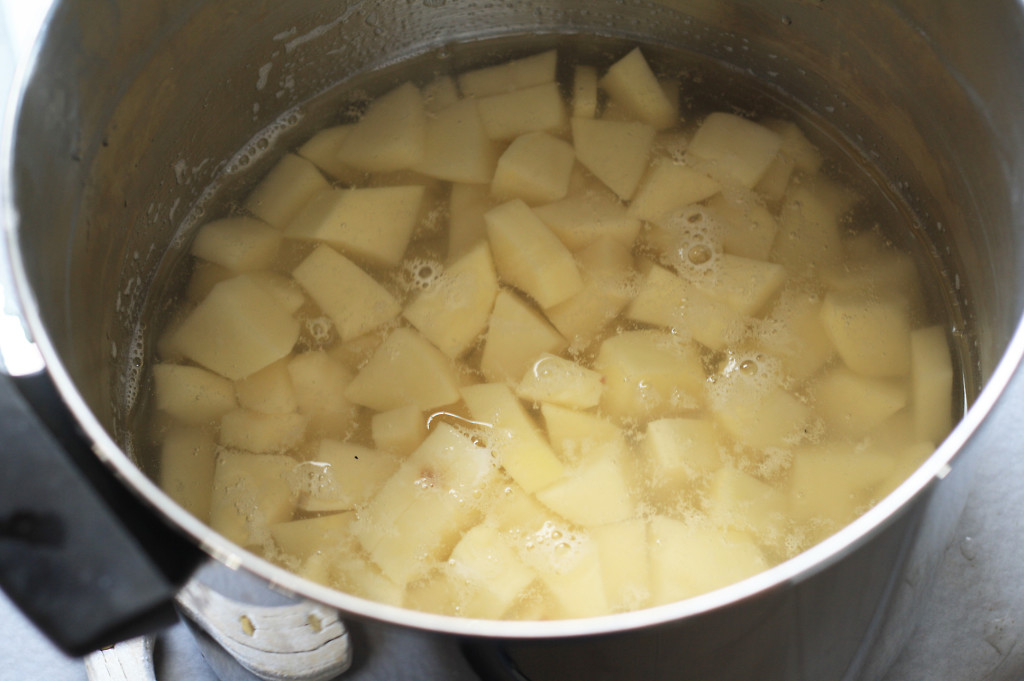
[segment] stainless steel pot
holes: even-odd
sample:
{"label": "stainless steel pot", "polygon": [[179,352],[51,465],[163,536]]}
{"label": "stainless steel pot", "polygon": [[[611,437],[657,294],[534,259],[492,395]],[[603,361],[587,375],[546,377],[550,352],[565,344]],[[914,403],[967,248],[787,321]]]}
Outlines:
{"label": "stainless steel pot", "polygon": [[[403,2],[228,0],[162,2],[65,0],[56,4],[4,136],[2,203],[8,258],[26,324],[45,361],[46,374],[4,380],[0,394],[5,475],[0,484],[0,582],[66,649],[79,651],[146,627],[196,566],[210,560],[341,610],[349,618],[460,639],[477,667],[497,679],[696,678],[805,680],[875,678],[914,627],[913,612],[962,507],[973,463],[989,449],[1013,446],[1004,439],[1022,396],[1024,212],[1024,7],[1010,0],[976,3],[929,0],[551,0],[428,0]],[[183,246],[179,228],[191,220],[207,188],[245,154],[251,168],[270,161],[261,139],[280,149],[292,142],[290,118],[315,125],[318,113],[300,106],[341,80],[426,52],[457,61],[459,51],[444,47],[486,37],[596,33],[659,46],[678,46],[727,62],[801,102],[879,168],[912,210],[966,317],[955,335],[964,345],[968,383],[984,384],[959,427],[909,480],[859,520],[812,550],[742,583],[680,603],[612,617],[541,623],[472,621],[425,614],[370,603],[303,580],[231,545],[172,503],[127,456],[131,378],[148,356],[142,304],[166,254]],[[91,511],[77,511],[71,500],[78,488]],[[865,668],[864,652],[871,647],[876,666]],[[24,424],[41,419],[42,431]]]}

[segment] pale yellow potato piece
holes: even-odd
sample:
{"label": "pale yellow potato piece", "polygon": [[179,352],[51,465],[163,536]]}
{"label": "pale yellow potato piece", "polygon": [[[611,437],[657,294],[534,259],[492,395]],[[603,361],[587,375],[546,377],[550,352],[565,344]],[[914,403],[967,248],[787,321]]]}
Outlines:
{"label": "pale yellow potato piece", "polygon": [[426,131],[426,118],[421,94],[417,87],[408,82],[374,100],[352,130],[340,143],[337,154],[341,162],[363,170],[377,172],[395,171],[415,167],[424,158]]}
{"label": "pale yellow potato piece", "polygon": [[551,594],[554,616],[560,618],[578,618],[599,616],[612,613],[607,600],[599,554],[592,540],[587,540],[569,548],[570,556],[559,562],[563,564],[568,563],[567,567],[557,563],[548,570],[538,572],[540,578]]}
{"label": "pale yellow potato piece", "polygon": [[268,528],[275,543],[281,551],[297,559],[304,560],[316,554],[325,554],[340,550],[350,549],[353,542],[351,535],[351,524],[355,517],[355,513],[335,513],[333,514],[272,524]]}
{"label": "pale yellow potato piece", "polygon": [[271,271],[249,272],[250,278],[261,286],[291,314],[297,312],[306,302],[306,297],[299,285],[291,279],[281,274]]}
{"label": "pale yellow potato piece", "polygon": [[655,487],[677,491],[683,489],[684,485],[694,482],[718,469],[722,464],[719,448],[719,439],[712,421],[702,418],[676,418],[657,419],[648,423],[642,448],[649,477]]}
{"label": "pale yellow potato piece", "polygon": [[562,200],[533,208],[534,212],[571,251],[579,252],[604,237],[611,238],[628,249],[633,246],[642,224],[640,219],[629,214],[626,208],[613,193],[602,186],[587,188],[581,191],[571,193]]}
{"label": "pale yellow potato piece", "polygon": [[791,188],[784,199],[779,216],[779,229],[771,254],[771,260],[782,265],[795,276],[812,276],[820,274],[838,266],[843,257],[840,225],[839,221],[852,205],[851,195],[830,182],[817,177],[813,182],[804,182]]}
{"label": "pale yellow potato piece", "polygon": [[774,263],[746,258],[725,253],[719,257],[704,277],[696,280],[696,286],[712,298],[728,305],[740,315],[755,316],[759,314],[770,300],[779,291],[786,280],[787,274],[784,267]]}
{"label": "pale yellow potato piece", "polygon": [[341,161],[338,155],[338,151],[342,142],[350,133],[355,126],[351,124],[345,124],[322,129],[296,150],[297,154],[311,162],[333,179],[344,184],[350,185],[359,182],[364,176],[364,172]]}
{"label": "pale yellow potato piece", "polygon": [[583,281],[571,253],[551,231],[522,200],[516,199],[502,204],[484,215],[494,261],[500,278],[528,294],[544,309],[562,302],[583,289]]}
{"label": "pale yellow potato piece", "polygon": [[469,529],[455,546],[449,558],[449,565],[454,574],[469,583],[472,592],[460,614],[470,617],[500,618],[535,579],[535,572],[525,565],[501,533],[490,525],[482,524]]}
{"label": "pale yellow potato piece", "polygon": [[704,200],[718,193],[721,187],[718,181],[699,171],[670,159],[656,159],[639,186],[629,208],[629,213],[635,217],[650,221],[656,221],[667,213]]}
{"label": "pale yellow potato piece", "polygon": [[795,168],[795,164],[792,158],[784,154],[780,150],[753,189],[767,201],[772,202],[781,201],[789,187]]}
{"label": "pale yellow potato piece", "polygon": [[748,188],[754,187],[764,174],[780,150],[782,143],[780,135],[763,126],[734,114],[718,112],[707,115],[688,146],[688,153],[709,163],[708,170],[716,176],[729,178]]}
{"label": "pale yellow potato piece", "polygon": [[210,521],[211,498],[216,452],[216,445],[213,435],[199,427],[173,426],[163,436],[160,453],[159,485],[171,498],[199,520],[206,522]]}
{"label": "pale yellow potato piece", "polygon": [[568,120],[564,103],[557,83],[551,82],[521,89],[510,92],[483,97],[476,100],[485,133],[490,139],[498,141],[511,140],[525,133],[541,131],[556,131],[564,128]]}
{"label": "pale yellow potato piece", "polygon": [[636,120],[646,123],[657,129],[669,128],[678,122],[678,115],[675,107],[656,78],[639,48],[635,48],[624,57],[611,66],[600,82],[601,87]]}
{"label": "pale yellow potato piece", "polygon": [[496,528],[506,536],[521,555],[528,553],[527,543],[553,528],[567,529],[568,525],[536,500],[534,496],[526,492],[514,482],[502,489],[487,512],[486,523]]}
{"label": "pale yellow potato piece", "polygon": [[292,272],[294,278],[332,321],[342,341],[349,341],[394,320],[401,312],[401,306],[389,292],[360,267],[328,246],[320,245]]}
{"label": "pale yellow potato piece", "polygon": [[483,215],[499,204],[490,194],[489,184],[452,183],[449,201],[449,213],[447,262],[453,262],[466,253],[479,243],[486,240],[486,224]]}
{"label": "pale yellow potato piece", "polygon": [[883,377],[908,375],[910,368],[910,329],[906,301],[897,296],[884,298],[856,293],[845,293],[833,291],[826,294],[822,304],[821,319],[829,336],[839,355],[849,368],[867,376]]}
{"label": "pale yellow potato piece", "polygon": [[572,90],[572,117],[593,118],[597,115],[598,99],[598,79],[597,70],[594,66],[576,65],[574,71]]}
{"label": "pale yellow potato piece", "polygon": [[792,394],[783,389],[769,376],[757,375],[766,373],[765,367],[759,367],[753,376],[739,369],[727,374],[719,374],[711,391],[710,405],[714,417],[730,436],[740,444],[755,448],[779,448],[792,445],[802,437],[813,421],[813,411]]}
{"label": "pale yellow potato piece", "polygon": [[280,247],[281,235],[279,230],[259,220],[241,216],[224,218],[207,223],[200,228],[192,244],[191,253],[197,257],[222,266],[233,272],[244,272],[263,269],[269,266]]}
{"label": "pale yellow potato piece", "polygon": [[258,544],[269,538],[268,526],[292,519],[295,501],[288,479],[296,463],[290,456],[254,454],[221,448],[217,453],[213,481],[213,492],[210,515],[210,525],[212,529],[228,539],[242,546]]}
{"label": "pale yellow potato piece", "polygon": [[380,450],[393,453],[403,457],[412,453],[423,441],[427,435],[426,419],[420,410],[414,405],[407,405],[374,414],[371,420],[371,432],[374,445]]}
{"label": "pale yellow potato piece", "polygon": [[952,428],[953,369],[945,330],[942,326],[936,325],[911,331],[910,379],[911,399],[916,436],[920,439],[938,443],[943,440]]}
{"label": "pale yellow potato piece", "polygon": [[[195,303],[202,301],[209,293],[216,284],[232,278],[238,274],[227,268],[217,264],[196,259],[193,263],[192,273],[185,293],[188,301]],[[249,274],[253,276],[260,273],[254,272]]]}
{"label": "pale yellow potato piece", "polygon": [[356,408],[344,394],[353,377],[352,371],[325,352],[317,350],[298,354],[289,360],[287,370],[296,393],[298,411],[310,418],[310,427],[315,431],[337,437],[347,433],[353,425]]}
{"label": "pale yellow potato piece", "polygon": [[481,371],[487,380],[493,382],[517,382],[539,357],[545,353],[558,354],[567,346],[566,340],[538,313],[527,303],[513,293],[502,290],[497,295],[487,329],[481,361]]}
{"label": "pale yellow potato piece", "polygon": [[624,431],[602,417],[590,412],[575,410],[544,402],[541,406],[541,411],[549,441],[555,451],[565,460],[572,463],[581,463],[607,457],[622,458],[628,451]]}
{"label": "pale yellow potato piece", "polygon": [[547,402],[563,406],[584,409],[595,406],[599,403],[604,379],[601,374],[570,360],[550,354],[543,354],[533,364],[516,387],[516,395],[522,399],[535,402]]}
{"label": "pale yellow potato piece", "polygon": [[265,288],[247,275],[239,276],[216,284],[207,297],[190,312],[174,332],[172,342],[175,348],[185,356],[216,373],[233,380],[241,379],[284,357],[291,351],[299,335],[299,322],[273,297],[268,295]]}
{"label": "pale yellow potato piece", "polygon": [[298,508],[307,512],[330,512],[352,510],[366,503],[399,468],[400,460],[393,455],[355,444],[329,439],[322,439],[312,460],[297,464],[296,469]]}
{"label": "pale yellow potato piece", "polygon": [[184,424],[197,425],[214,423],[224,414],[236,407],[236,400],[234,387],[231,381],[204,369],[197,367],[164,363],[153,366],[154,393],[155,405],[158,410],[165,412]]}
{"label": "pale yellow potato piece", "polygon": [[486,432],[487,444],[509,476],[527,492],[534,492],[555,482],[562,476],[564,466],[522,405],[507,385],[499,383],[482,383],[463,388],[462,397],[475,421],[490,425]]}
{"label": "pale yellow potato piece", "polygon": [[575,154],[572,145],[546,132],[534,132],[519,136],[507,147],[498,160],[491,182],[491,194],[500,200],[521,199],[530,205],[555,201],[564,198],[569,190],[571,172],[575,161]]}
{"label": "pale yellow potato piece", "polygon": [[349,189],[328,189],[316,194],[288,225],[285,232],[286,237],[303,240],[321,241],[336,247],[349,255],[379,266],[395,266],[401,261],[419,218],[425,188],[421,185]]}
{"label": "pale yellow potato piece", "polygon": [[757,260],[768,260],[778,231],[778,224],[771,212],[750,197],[740,200],[719,194],[709,200],[706,207],[706,213],[718,226],[723,252]]}
{"label": "pale yellow potato piece", "polygon": [[673,602],[721,588],[763,571],[769,566],[759,548],[742,533],[725,533],[717,529],[688,525],[681,521],[662,516],[651,518],[649,526],[649,550],[652,600],[655,605]]}
{"label": "pale yellow potato piece", "polygon": [[601,566],[602,580],[608,605],[613,612],[636,610],[648,604],[651,592],[647,532],[647,524],[645,520],[635,518],[616,523],[591,528],[590,532],[595,544]]}
{"label": "pale yellow potato piece", "polygon": [[246,409],[237,409],[225,414],[221,419],[219,437],[219,444],[229,448],[261,454],[283,453],[296,446],[305,435],[308,419],[305,415],[296,413],[274,414],[266,414]]}
{"label": "pale yellow potato piece", "polygon": [[865,232],[843,243],[848,256],[841,267],[824,273],[823,279],[830,290],[846,292],[854,292],[881,297],[899,296],[907,301],[908,314],[913,322],[927,317],[926,305],[920,277],[913,259],[908,254],[895,251],[884,242],[884,237],[874,232]]}
{"label": "pale yellow potato piece", "polygon": [[905,380],[870,377],[857,374],[844,367],[838,367],[827,372],[812,383],[811,388],[817,411],[824,419],[827,427],[835,434],[856,436],[866,434],[890,416],[906,406],[909,392]]}
{"label": "pale yellow potato piece", "polygon": [[448,75],[444,75],[436,78],[422,88],[421,93],[423,99],[425,111],[429,114],[439,112],[457,103],[460,99],[458,87],[454,78]]}
{"label": "pale yellow potato piece", "polygon": [[851,521],[877,498],[876,492],[880,485],[889,478],[895,466],[895,459],[887,454],[870,451],[858,451],[851,445],[834,444],[830,446],[801,448],[794,452],[789,484],[791,513],[798,519],[822,521],[833,530]]}
{"label": "pale yellow potato piece", "polygon": [[575,470],[569,471],[558,481],[537,491],[536,496],[539,501],[562,517],[579,526],[590,527],[623,521],[632,517],[634,513],[634,502],[630,494],[621,465],[613,457],[602,457]]}
{"label": "pale yellow potato piece", "polygon": [[603,341],[593,367],[605,376],[605,388],[602,396],[601,407],[606,414],[620,421],[656,418],[697,406],[703,401],[705,374],[698,350],[692,342],[681,341],[668,333],[649,331],[626,331]]}
{"label": "pale yellow potato piece", "polygon": [[429,117],[426,126],[423,159],[413,169],[428,176],[454,182],[485,183],[491,181],[498,159],[498,149],[493,141],[486,136],[477,105],[472,99],[456,102]]}
{"label": "pale yellow potato piece", "polygon": [[465,97],[480,97],[517,90],[555,81],[557,61],[557,50],[550,50],[542,53],[508,61],[498,65],[467,71],[458,75],[459,88]]}
{"label": "pale yellow potato piece", "polygon": [[488,244],[479,243],[445,269],[439,277],[425,290],[420,293],[405,307],[403,314],[423,335],[449,357],[456,358],[468,350],[486,329],[499,289],[497,275]]}
{"label": "pale yellow potato piece", "polygon": [[776,488],[751,475],[730,466],[723,466],[716,470],[708,487],[706,507],[709,514],[716,524],[724,528],[729,527],[749,532],[761,541],[767,543],[780,543],[788,516],[789,504],[787,496]]}
{"label": "pale yellow potato piece", "polygon": [[244,208],[265,222],[282,230],[307,202],[318,192],[329,187],[328,182],[314,165],[305,159],[293,154],[286,154],[260,182],[249,195],[243,204]]}
{"label": "pale yellow potato piece", "polygon": [[349,401],[381,411],[414,404],[422,411],[454,403],[459,400],[458,381],[450,360],[420,334],[414,330],[402,327],[394,330],[347,386],[345,396]]}
{"label": "pale yellow potato piece", "polygon": [[813,375],[835,355],[835,350],[821,318],[822,298],[817,294],[794,288],[784,290],[772,308],[756,337],[757,346],[780,361],[784,373],[797,381],[802,381]]}
{"label": "pale yellow potato piece", "polygon": [[641,122],[613,121],[583,118],[573,118],[572,123],[572,134],[577,160],[625,201],[632,198],[647,167],[655,131],[653,127]]}
{"label": "pale yellow potato piece", "polygon": [[348,555],[342,558],[334,558],[330,566],[331,585],[341,590],[366,599],[389,605],[401,606],[404,594],[404,585],[400,585],[385,576],[372,562],[357,555]]}
{"label": "pale yellow potato piece", "polygon": [[810,175],[816,174],[822,166],[824,160],[820,151],[810,142],[797,124],[791,121],[776,119],[765,119],[762,124],[780,135],[782,139],[781,154],[792,159],[796,168]]}
{"label": "pale yellow potato piece", "polygon": [[234,389],[239,405],[247,409],[264,413],[289,413],[297,410],[298,404],[288,369],[289,358],[284,358],[234,383]]}

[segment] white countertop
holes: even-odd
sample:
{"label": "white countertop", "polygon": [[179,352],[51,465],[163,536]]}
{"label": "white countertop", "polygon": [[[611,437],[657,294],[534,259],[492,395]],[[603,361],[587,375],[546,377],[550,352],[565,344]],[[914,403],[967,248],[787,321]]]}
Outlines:
{"label": "white countertop", "polygon": [[[939,570],[934,589],[922,605],[921,625],[884,681],[1021,681],[1024,677],[1024,475],[1024,454],[986,457],[981,460],[968,503],[952,543]],[[82,661],[67,659],[40,636],[0,591],[0,681],[85,681],[86,675]],[[48,0],[0,0],[0,94],[5,92],[13,74],[14,56],[27,48],[48,4]],[[217,681],[193,645],[186,629],[180,623],[161,636],[157,642],[158,681]]]}

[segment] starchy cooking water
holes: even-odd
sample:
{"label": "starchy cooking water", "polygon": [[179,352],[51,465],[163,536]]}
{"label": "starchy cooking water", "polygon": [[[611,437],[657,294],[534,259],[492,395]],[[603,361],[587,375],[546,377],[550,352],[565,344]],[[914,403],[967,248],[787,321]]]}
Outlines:
{"label": "starchy cooking water", "polygon": [[730,584],[792,557],[849,523],[905,479],[944,437],[964,405],[959,356],[948,332],[957,314],[910,216],[882,181],[798,107],[727,68],[655,48],[565,39],[564,44],[498,58],[494,46],[456,49],[358,80],[310,105],[267,174],[250,181],[232,166],[224,183],[240,187],[238,200],[209,207],[174,281],[182,282],[172,299],[151,367],[152,392],[140,421],[159,482],[172,497],[228,538],[311,579],[372,600],[467,617],[545,619],[599,615],[672,602]]}

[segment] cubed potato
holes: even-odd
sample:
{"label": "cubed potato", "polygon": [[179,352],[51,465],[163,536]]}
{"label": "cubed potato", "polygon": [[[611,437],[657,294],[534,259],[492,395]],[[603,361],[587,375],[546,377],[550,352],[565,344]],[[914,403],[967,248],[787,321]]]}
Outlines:
{"label": "cubed potato", "polygon": [[650,221],[656,221],[667,213],[704,200],[718,193],[721,186],[718,181],[699,171],[670,159],[656,159],[639,186],[629,208],[629,213],[635,217]]}
{"label": "cubed potato", "polygon": [[527,303],[513,293],[501,290],[496,297],[485,338],[481,362],[481,371],[487,380],[493,382],[517,382],[543,353],[558,354],[568,345],[565,339]]}
{"label": "cubed potato", "polygon": [[759,315],[769,301],[778,293],[787,277],[786,269],[778,264],[746,258],[725,253],[721,255],[710,268],[705,277],[696,280],[696,286],[712,298],[726,304],[740,315],[753,316]]}
{"label": "cubed potato", "polygon": [[479,243],[445,269],[428,288],[417,295],[405,308],[403,314],[423,335],[449,357],[456,358],[468,350],[486,329],[499,289],[497,275],[488,244]]}
{"label": "cubed potato", "polygon": [[590,532],[596,547],[601,566],[602,580],[610,609],[614,612],[636,610],[647,605],[651,596],[650,573],[646,521],[641,519],[629,519],[624,521],[592,528]]}
{"label": "cubed potato", "polygon": [[479,184],[453,183],[450,194],[449,205],[448,250],[447,262],[453,262],[486,239],[486,224],[483,215],[499,204],[491,195],[488,185]]}
{"label": "cubed potato", "polygon": [[596,547],[591,539],[571,544],[566,542],[562,551],[567,554],[555,563],[550,570],[538,570],[538,575],[551,595],[554,616],[561,618],[576,618],[600,616],[611,613],[602,574],[600,558]]}
{"label": "cubed potato", "polygon": [[421,93],[424,104],[424,110],[429,114],[435,114],[457,103],[460,99],[459,90],[454,77],[442,74],[421,88]]}
{"label": "cubed potato", "polygon": [[346,388],[344,396],[352,402],[381,411],[414,404],[422,411],[454,403],[459,400],[458,381],[449,359],[419,333],[409,328],[395,328]]}
{"label": "cubed potato", "polygon": [[728,434],[740,444],[759,449],[791,446],[801,439],[812,424],[814,415],[811,408],[790,393],[781,388],[766,366],[756,366],[753,371],[740,369],[718,375],[711,391],[710,407],[715,418]]}
{"label": "cubed potato", "polygon": [[770,259],[782,265],[795,276],[811,276],[825,272],[838,266],[843,256],[840,225],[840,218],[850,208],[851,202],[848,195],[833,184],[817,178],[814,182],[805,182],[792,188],[783,201],[779,216],[779,228]]}
{"label": "cubed potato", "polygon": [[593,367],[605,376],[605,385],[601,405],[606,414],[620,421],[653,419],[697,406],[703,401],[705,374],[698,350],[692,342],[683,342],[668,333],[649,331],[627,331],[603,341]]}
{"label": "cubed potato", "polygon": [[543,354],[533,364],[516,387],[516,395],[522,399],[537,402],[547,402],[563,406],[584,409],[595,406],[599,403],[604,380],[601,374],[570,360],[550,354]]}
{"label": "cubed potato", "polygon": [[425,191],[423,185],[410,185],[351,189],[329,189],[316,194],[288,225],[285,231],[285,237],[303,240],[321,241],[336,247],[351,256],[377,266],[392,267],[401,261],[418,220]]}
{"label": "cubed potato", "polygon": [[364,177],[364,172],[341,161],[337,154],[342,142],[351,132],[354,127],[351,123],[326,128],[316,133],[306,142],[296,150],[297,154],[312,163],[334,180],[347,185],[355,184]]}
{"label": "cubed potato", "polygon": [[941,442],[952,428],[953,373],[950,353],[945,331],[942,326],[936,325],[911,331],[910,369],[911,402],[914,418],[915,432],[918,438],[935,443]]}
{"label": "cubed potato", "polygon": [[878,233],[872,231],[861,233],[843,243],[848,257],[841,267],[822,274],[828,289],[847,293],[860,292],[864,294],[882,297],[899,296],[907,301],[909,315],[913,323],[928,316],[922,284],[922,280],[912,257],[905,253],[897,251]]}
{"label": "cubed potato", "polygon": [[239,405],[247,409],[263,413],[288,413],[296,411],[298,407],[296,397],[288,371],[289,358],[284,358],[234,383],[234,389]]}
{"label": "cubed potato", "polygon": [[352,130],[340,143],[337,154],[340,161],[348,165],[367,171],[380,172],[395,171],[414,167],[423,160],[426,134],[426,120],[421,93],[417,87],[410,83],[406,83],[374,100]]}
{"label": "cubed potato", "polygon": [[330,567],[331,586],[350,594],[387,605],[401,606],[405,591],[405,585],[396,583],[382,574],[380,569],[370,561],[358,555],[348,555],[343,558],[335,558]]}
{"label": "cubed potato", "polygon": [[533,495],[526,492],[514,482],[502,489],[487,512],[486,523],[496,528],[506,536],[521,555],[529,552],[528,545],[531,540],[556,527],[567,530],[569,525],[537,501]]}
{"label": "cubed potato", "polygon": [[655,132],[654,128],[643,122],[613,121],[583,118],[573,118],[572,123],[572,134],[577,160],[625,201],[632,198],[646,169]]}
{"label": "cubed potato", "polygon": [[279,455],[255,454],[224,449],[217,452],[213,483],[213,492],[210,516],[210,528],[243,547],[269,541],[268,526],[290,520],[294,511],[294,497],[288,480],[296,463],[291,457]]}
{"label": "cubed potato", "polygon": [[717,529],[694,526],[663,516],[657,516],[651,519],[649,526],[649,553],[651,572],[651,588],[653,605],[670,603],[724,587],[763,571],[769,566],[759,548],[742,533],[724,534]]}
{"label": "cubed potato", "polygon": [[491,194],[500,200],[521,199],[530,205],[555,201],[564,198],[569,191],[570,175],[576,158],[572,145],[545,132],[532,132],[517,137],[499,157],[491,182]]}
{"label": "cubed potato", "polygon": [[320,443],[312,459],[296,465],[296,493],[299,509],[308,512],[331,512],[352,510],[366,503],[399,468],[400,460],[391,454],[354,444],[325,438]]}
{"label": "cubed potato", "polygon": [[596,67],[584,65],[576,65],[574,69],[572,88],[572,109],[571,113],[572,117],[593,118],[597,115],[598,99],[598,79]]}
{"label": "cubed potato", "polygon": [[184,424],[196,425],[216,423],[222,415],[235,408],[236,404],[235,390],[231,381],[199,367],[163,363],[153,366],[154,393],[155,405],[158,410],[165,412]]}
{"label": "cubed potato", "polygon": [[500,141],[513,139],[525,133],[543,131],[556,131],[564,128],[568,120],[564,103],[557,83],[551,82],[504,93],[483,97],[476,101],[485,132],[490,139]]}
{"label": "cubed potato", "polygon": [[465,533],[453,550],[449,559],[450,568],[459,577],[469,583],[471,591],[468,601],[459,614],[470,617],[500,618],[535,579],[535,572],[525,565],[501,533],[490,525],[482,524],[474,527]]}
{"label": "cubed potato", "polygon": [[407,405],[374,414],[371,420],[371,431],[374,444],[378,449],[404,457],[412,453],[423,441],[427,435],[426,419],[421,411],[414,405]]}
{"label": "cubed potato", "polygon": [[757,346],[780,361],[784,373],[798,382],[806,380],[827,363],[836,353],[821,318],[822,299],[818,294],[795,288],[783,290],[767,317],[756,337]]}
{"label": "cubed potato", "polygon": [[579,526],[590,527],[625,521],[633,516],[635,505],[626,482],[626,477],[619,462],[611,457],[602,457],[566,473],[563,477],[552,484],[536,491],[537,499],[562,517]]}
{"label": "cubed potato", "polygon": [[780,150],[782,143],[780,135],[763,126],[734,114],[718,112],[708,115],[696,132],[688,148],[688,153],[708,163],[708,170],[718,177],[729,178],[748,188],[754,187],[764,174]]}
{"label": "cubed potato", "polygon": [[286,154],[249,195],[243,205],[246,210],[265,222],[281,230],[317,192],[329,187],[328,182],[314,165],[305,159],[293,154]]}
{"label": "cubed potato", "polygon": [[207,297],[190,312],[174,332],[173,344],[182,354],[214,372],[233,380],[241,379],[284,357],[291,351],[299,336],[299,322],[275,299],[267,294],[266,289],[246,274],[216,284]]}
{"label": "cubed potato", "polygon": [[856,293],[845,293],[832,291],[826,294],[822,304],[821,319],[829,336],[839,355],[849,368],[867,376],[883,377],[907,375],[910,369],[910,326],[905,301],[897,296],[884,298]]}
{"label": "cubed potato", "polygon": [[351,340],[394,320],[401,312],[401,306],[387,290],[357,265],[328,246],[320,245],[292,272],[294,278],[332,321],[343,342]]}
{"label": "cubed potato", "polygon": [[678,117],[676,109],[655,76],[639,48],[634,48],[631,52],[611,66],[600,82],[601,87],[609,94],[611,98],[625,108],[635,120],[639,120],[652,126],[656,129],[669,128],[677,123]]}
{"label": "cubed potato", "polygon": [[729,466],[723,466],[714,473],[708,489],[706,507],[709,515],[717,525],[723,528],[729,527],[748,532],[756,539],[767,544],[777,544],[782,541],[788,514],[788,498],[784,493],[750,474]]}
{"label": "cubed potato", "polygon": [[493,141],[486,135],[476,102],[469,98],[452,104],[429,117],[426,122],[424,150],[422,159],[413,169],[428,176],[454,182],[487,183],[491,181],[498,159],[498,149]]}
{"label": "cubed potato", "polygon": [[486,434],[487,444],[509,476],[527,492],[534,492],[555,482],[563,475],[564,467],[525,409],[507,385],[498,383],[484,383],[465,387],[462,391],[462,396],[474,420],[491,426]]}
{"label": "cubed potato", "polygon": [[248,217],[240,216],[224,218],[207,223],[201,227],[197,233],[191,249],[192,254],[199,258],[222,266],[233,272],[244,272],[262,269],[268,267],[277,253],[281,240],[280,231],[264,222]]}
{"label": "cubed potato", "polygon": [[857,374],[844,367],[838,367],[827,372],[812,383],[811,391],[815,401],[817,412],[821,415],[830,431],[836,434],[855,436],[864,435],[905,406],[908,400],[908,390],[905,380],[870,377]]}
{"label": "cubed potato", "polygon": [[781,154],[792,159],[796,168],[809,175],[813,175],[817,173],[823,163],[823,157],[821,153],[807,138],[798,125],[790,121],[775,119],[765,119],[762,124],[780,135],[782,139]]}
{"label": "cubed potato", "polygon": [[308,418],[298,413],[266,414],[246,409],[237,409],[227,413],[221,418],[219,440],[220,444],[229,448],[261,454],[284,453],[296,446],[305,435]]}
{"label": "cubed potato", "polygon": [[198,427],[175,426],[167,431],[162,440],[159,467],[159,485],[171,498],[199,520],[209,523],[210,517],[212,485],[215,464],[216,444],[213,435],[208,431]]}
{"label": "cubed potato", "polygon": [[562,302],[583,289],[583,281],[571,253],[521,199],[515,199],[488,211],[484,217],[495,265],[501,279],[527,293],[544,309]]}
{"label": "cubed potato", "polygon": [[287,370],[296,394],[298,412],[309,417],[311,429],[336,437],[349,432],[352,427],[356,409],[346,396],[345,392],[353,377],[352,371],[324,351],[309,351],[295,356],[288,361]]}
{"label": "cubed potato", "polygon": [[306,302],[305,295],[295,281],[281,274],[270,271],[249,272],[250,278],[261,286],[291,314],[296,313]]}
{"label": "cubed potato", "polygon": [[[232,278],[238,274],[225,267],[214,263],[201,260],[194,260],[191,275],[185,292],[187,300],[194,303],[202,301],[210,292],[215,285]],[[249,273],[254,275],[259,273]]]}
{"label": "cubed potato", "polygon": [[632,248],[642,224],[640,219],[630,215],[616,196],[602,186],[572,193],[562,200],[533,208],[534,212],[551,230],[568,249],[574,252],[581,251],[603,237],[611,238],[628,249]]}
{"label": "cubed potato", "polygon": [[712,421],[704,418],[666,418],[648,422],[643,445],[643,452],[649,478],[656,487],[678,491],[688,484],[700,479],[718,469],[722,464],[719,448],[719,439]]}
{"label": "cubed potato", "polygon": [[801,448],[794,452],[790,478],[790,506],[792,515],[801,520],[813,520],[825,524],[827,530],[833,531],[853,520],[875,499],[876,488],[888,479],[895,465],[894,457],[886,454],[869,451],[860,451],[849,445],[837,445]]}
{"label": "cubed potato", "polygon": [[282,552],[295,559],[304,560],[315,554],[325,554],[337,551],[350,551],[354,549],[351,531],[351,524],[355,517],[355,513],[335,513],[333,514],[272,524],[268,528],[275,543]]}
{"label": "cubed potato", "polygon": [[544,403],[540,407],[549,441],[553,448],[564,460],[576,464],[595,461],[601,458],[623,458],[628,449],[623,431],[618,427],[597,414],[565,408],[554,404]]}
{"label": "cubed potato", "polygon": [[557,61],[557,53],[554,49],[538,54],[512,60],[497,65],[464,72],[458,76],[459,89],[465,97],[480,97],[519,90],[533,86],[555,81]]}
{"label": "cubed potato", "polygon": [[722,248],[725,253],[758,260],[768,260],[778,231],[778,224],[771,212],[759,204],[751,197],[741,200],[719,194],[709,200],[706,207],[707,213],[717,224],[721,238]]}
{"label": "cubed potato", "polygon": [[759,195],[769,202],[776,202],[781,200],[785,195],[789,187],[795,168],[794,160],[780,151],[775,157],[753,189]]}

